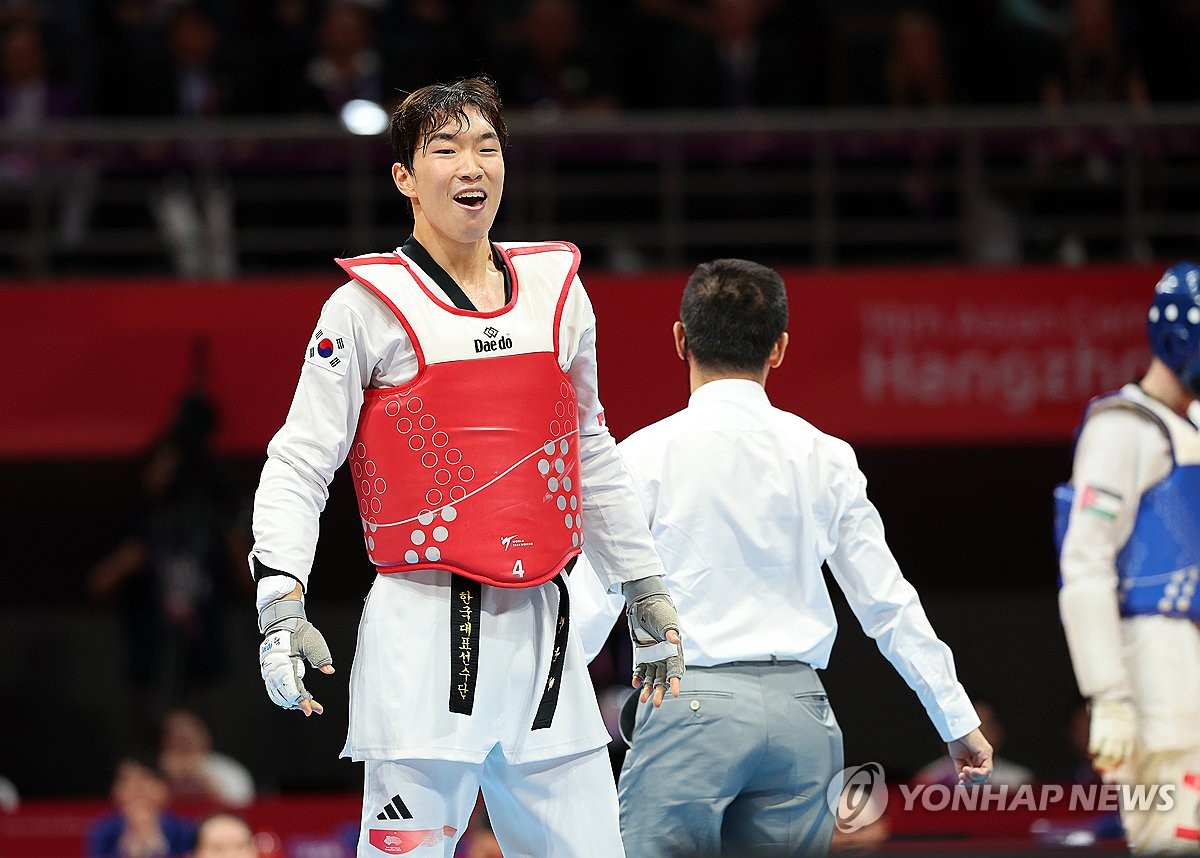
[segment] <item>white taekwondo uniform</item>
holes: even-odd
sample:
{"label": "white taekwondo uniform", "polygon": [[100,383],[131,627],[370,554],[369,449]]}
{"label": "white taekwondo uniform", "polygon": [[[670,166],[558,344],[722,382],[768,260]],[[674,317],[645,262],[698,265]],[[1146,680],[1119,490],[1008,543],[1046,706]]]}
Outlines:
{"label": "white taekwondo uniform", "polygon": [[[547,681],[560,599],[553,584],[513,589],[482,585],[474,708],[470,716],[448,711],[450,690],[452,574],[437,568],[377,576],[363,611],[352,672],[349,735],[342,755],[368,762],[360,855],[402,854],[422,839],[450,853],[470,813],[480,782],[505,854],[619,856],[614,790],[605,746],[608,742],[574,628],[568,639],[557,707],[549,728],[530,729]],[[594,313],[576,272],[579,254],[572,245],[495,245],[497,263],[506,267],[512,295],[505,307],[488,313],[455,309],[439,283],[427,254],[411,242],[396,253],[352,261],[380,263],[354,269],[373,289],[353,281],[338,289],[323,307],[286,423],[271,442],[254,506],[254,556],[265,566],[291,574],[307,586],[329,482],[352,448],[367,388],[401,388],[417,377],[424,358],[393,307],[426,300],[459,322],[475,318],[479,332],[528,327],[530,315],[557,323],[558,364],[569,376],[577,397],[584,550],[610,586],[662,572],[630,481],[605,424],[597,389]],[[364,516],[364,540],[372,537]]]}
{"label": "white taekwondo uniform", "polygon": [[[1085,420],[1076,447],[1071,483],[1075,490],[1060,559],[1062,586],[1059,597],[1063,624],[1080,692],[1085,696],[1106,695],[1133,699],[1139,730],[1133,758],[1113,774],[1114,780],[1138,784],[1176,784],[1173,811],[1121,812],[1129,843],[1137,852],[1200,851],[1200,630],[1193,619],[1157,614],[1126,616],[1119,608],[1118,556],[1132,536],[1142,498],[1178,465],[1200,465],[1200,405],[1192,404],[1187,421],[1134,384],[1127,384],[1116,395],[1151,411],[1163,425],[1129,408],[1105,408]],[[1175,574],[1181,579],[1171,591],[1175,598],[1198,599],[1195,583],[1200,571],[1193,567]],[[1200,505],[1191,507],[1192,515],[1200,515]]]}

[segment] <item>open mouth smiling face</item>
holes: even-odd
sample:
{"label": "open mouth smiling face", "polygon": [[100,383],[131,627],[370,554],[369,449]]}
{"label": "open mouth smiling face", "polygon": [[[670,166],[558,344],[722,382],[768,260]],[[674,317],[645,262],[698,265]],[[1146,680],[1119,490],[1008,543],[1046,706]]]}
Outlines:
{"label": "open mouth smiling face", "polygon": [[475,107],[467,106],[462,117],[434,130],[414,154],[413,170],[397,173],[397,185],[413,202],[418,220],[454,241],[470,242],[485,239],[495,218],[503,190],[505,172],[503,156],[497,132]]}
{"label": "open mouth smiling face", "polygon": [[482,211],[486,204],[488,196],[485,190],[475,188],[471,188],[456,194],[453,198],[458,205],[470,211]]}

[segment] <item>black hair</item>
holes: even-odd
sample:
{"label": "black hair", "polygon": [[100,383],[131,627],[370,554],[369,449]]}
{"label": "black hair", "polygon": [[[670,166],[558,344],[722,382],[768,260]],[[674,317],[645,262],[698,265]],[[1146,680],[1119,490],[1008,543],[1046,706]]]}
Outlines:
{"label": "black hair", "polygon": [[698,265],[690,277],[684,291],[680,313],[685,332],[688,352],[699,366],[716,371],[757,372],[763,369],[776,342],[787,326],[788,312],[786,289],[782,277],[775,271],[763,265],[742,259],[718,259]]}
{"label": "black hair", "polygon": [[486,75],[461,79],[451,84],[435,84],[423,87],[411,93],[399,103],[392,113],[389,125],[389,136],[395,159],[411,172],[417,148],[424,149],[432,135],[451,123],[458,123],[465,127],[470,123],[465,111],[468,106],[476,107],[485,120],[494,128],[502,149],[507,145],[508,134],[502,113],[502,104],[496,82]]}

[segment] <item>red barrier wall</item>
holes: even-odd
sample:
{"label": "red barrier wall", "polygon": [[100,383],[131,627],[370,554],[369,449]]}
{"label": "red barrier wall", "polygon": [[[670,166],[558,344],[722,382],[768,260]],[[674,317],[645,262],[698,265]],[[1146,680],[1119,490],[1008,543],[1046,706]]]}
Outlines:
{"label": "red barrier wall", "polygon": [[[361,795],[330,794],[262,798],[249,807],[238,811],[256,831],[267,835],[261,844],[270,846],[263,858],[301,858],[313,855],[342,857],[352,855],[362,804]],[[112,802],[100,799],[64,799],[24,801],[16,812],[0,812],[0,854],[6,858],[86,858],[89,826],[114,811]],[[177,815],[195,821],[219,809],[216,805],[181,803],[170,808]]]}
{"label": "red barrier wall", "polygon": [[[1158,268],[1106,267],[1083,269],[920,269],[818,272],[785,270],[791,304],[790,345],[785,366],[771,377],[769,389],[777,405],[796,411],[824,430],[862,444],[964,444],[1068,439],[1087,397],[1128,380],[1147,365],[1143,315]],[[167,422],[188,381],[191,344],[200,337],[210,345],[209,388],[222,413],[217,445],[224,452],[259,456],[286,414],[305,346],[325,297],[341,282],[333,270],[328,276],[249,278],[223,285],[137,280],[11,285],[0,288],[0,315],[8,332],[0,376],[5,403],[0,421],[0,459],[119,456],[138,452]],[[677,409],[686,402],[686,371],[674,355],[670,332],[687,272],[623,276],[586,271],[582,273],[598,315],[602,395],[611,427],[618,438]]]}
{"label": "red barrier wall", "polygon": [[[1103,815],[1070,807],[1066,801],[1037,810],[923,810],[919,804],[905,811],[902,794],[895,785],[891,786],[886,819],[892,838],[879,850],[886,853],[959,854],[1006,850],[1015,853],[1062,845],[1067,834],[1084,835],[1096,851],[1126,854],[1122,843],[1113,837],[1114,822],[1105,822]],[[361,796],[337,794],[263,798],[241,813],[256,831],[269,834],[265,842],[273,845],[268,858],[303,858],[307,856],[351,856],[361,807]],[[8,858],[72,858],[84,855],[88,825],[111,811],[111,803],[103,800],[41,800],[24,803],[16,813],[0,812],[0,854]],[[179,806],[174,811],[192,819],[200,819],[211,807]]]}

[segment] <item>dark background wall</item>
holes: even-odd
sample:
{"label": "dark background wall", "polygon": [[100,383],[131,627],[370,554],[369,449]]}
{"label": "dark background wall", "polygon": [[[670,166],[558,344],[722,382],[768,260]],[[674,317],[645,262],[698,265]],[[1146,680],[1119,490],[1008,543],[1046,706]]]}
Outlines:
{"label": "dark background wall", "polygon": [[[1067,444],[944,448],[872,447],[859,449],[860,461],[896,555],[920,594],[936,630],[952,647],[964,686],[996,703],[1008,733],[1004,754],[1050,779],[1071,767],[1063,734],[1066,712],[1076,693],[1057,614],[1054,558],[1049,536],[1050,490],[1070,470]],[[148,716],[154,704],[134,693],[128,676],[122,610],[119,602],[93,603],[85,595],[85,571],[119,540],[137,503],[139,462],[128,460],[8,463],[0,467],[0,521],[4,522],[7,570],[0,616],[0,689],[4,741],[0,746],[0,769],[27,795],[102,794],[118,754],[146,747],[154,738]],[[339,672],[313,679],[311,687],[328,708],[325,717],[306,719],[278,709],[267,700],[257,670],[253,598],[240,570],[231,570],[224,610],[225,667],[215,681],[191,685],[185,699],[209,720],[219,749],[247,763],[265,790],[359,789],[361,768],[337,757],[344,739],[348,679],[359,610],[373,575],[364,558],[350,486],[341,475],[333,485],[311,584],[310,612],[330,640]],[[880,760],[891,773],[910,773],[943,750],[919,703],[856,624],[840,596],[836,596],[842,627],[829,669],[823,675],[846,736],[847,761]],[[222,461],[232,484],[248,495],[256,482],[260,460],[239,458]],[[603,654],[596,674],[599,685],[618,680],[624,669]]]}

